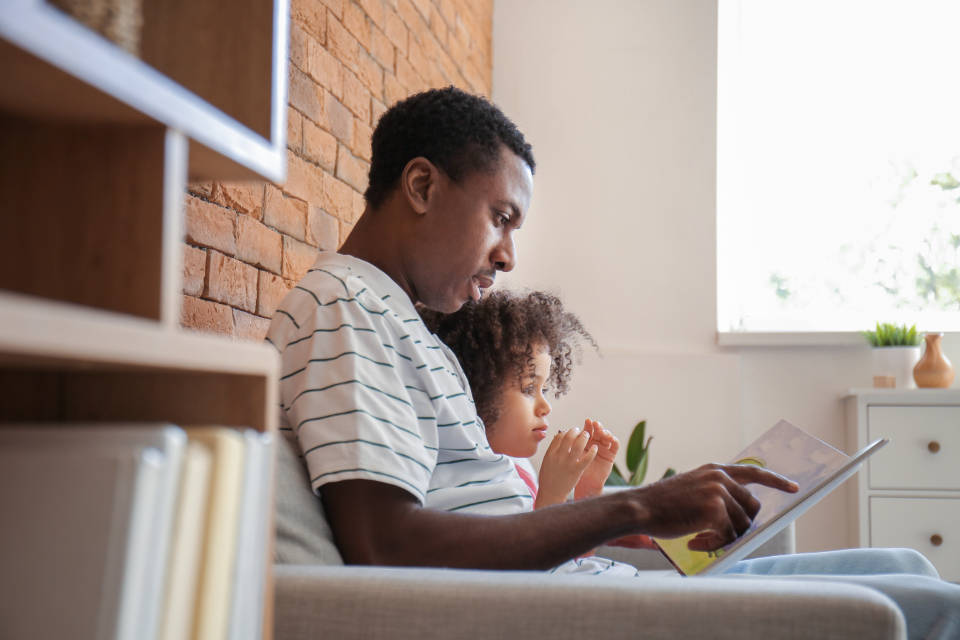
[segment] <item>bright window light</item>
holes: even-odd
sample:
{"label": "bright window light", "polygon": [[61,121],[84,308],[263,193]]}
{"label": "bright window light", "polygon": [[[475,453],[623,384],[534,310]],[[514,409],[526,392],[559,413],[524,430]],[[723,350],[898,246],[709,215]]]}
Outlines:
{"label": "bright window light", "polygon": [[720,0],[718,127],[718,329],[722,332],[832,332],[864,330],[878,321],[916,323],[920,330],[959,331],[960,327],[960,59],[960,0]]}

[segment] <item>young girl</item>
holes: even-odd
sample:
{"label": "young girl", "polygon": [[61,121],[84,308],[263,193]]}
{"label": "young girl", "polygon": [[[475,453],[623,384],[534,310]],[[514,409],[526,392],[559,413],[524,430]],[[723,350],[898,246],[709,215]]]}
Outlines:
{"label": "young girl", "polygon": [[493,451],[512,457],[521,477],[530,488],[537,508],[564,502],[572,490],[576,498],[600,494],[619,448],[619,440],[595,421],[587,419],[582,429],[562,430],[553,437],[544,455],[537,484],[529,459],[547,436],[547,417],[551,410],[547,395],[558,397],[567,391],[573,360],[582,342],[596,345],[575,315],[564,310],[559,299],[547,293],[534,292],[523,295],[502,290],[490,292],[477,303],[469,303],[455,313],[447,315],[422,311],[426,324],[457,356],[469,381],[478,413],[485,426],[489,443]]}

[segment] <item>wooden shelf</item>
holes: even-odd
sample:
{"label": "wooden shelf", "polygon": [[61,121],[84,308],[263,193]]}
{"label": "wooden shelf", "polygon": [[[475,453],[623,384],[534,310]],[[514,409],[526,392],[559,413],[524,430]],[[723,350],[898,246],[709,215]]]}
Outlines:
{"label": "wooden shelf", "polygon": [[109,369],[113,370],[156,369],[266,376],[273,373],[278,364],[276,351],[269,345],[235,340],[231,338],[165,327],[159,323],[115,313],[99,311],[76,305],[61,303],[0,291],[0,364],[45,368]]}
{"label": "wooden shelf", "polygon": [[276,429],[279,357],[271,346],[166,327],[156,322],[0,291],[0,420],[55,421],[163,420],[183,424],[218,424],[272,430]]}
{"label": "wooden shelf", "polygon": [[[56,9],[38,0],[7,0],[0,4],[0,66],[5,80],[0,95],[0,111],[33,118],[102,124],[153,124],[178,130],[191,139],[189,171],[190,179],[267,179],[279,183],[285,178],[288,11],[287,3],[256,0],[203,2],[146,0],[143,61],[134,57]],[[218,30],[195,22],[221,10]]]}

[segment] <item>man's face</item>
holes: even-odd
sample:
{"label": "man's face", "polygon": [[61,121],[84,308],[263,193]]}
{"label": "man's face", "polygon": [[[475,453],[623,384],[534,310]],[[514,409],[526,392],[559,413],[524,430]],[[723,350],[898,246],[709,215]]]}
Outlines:
{"label": "man's face", "polygon": [[436,191],[430,199],[429,212],[421,219],[417,245],[420,255],[412,256],[409,271],[412,275],[415,297],[428,308],[447,313],[455,311],[470,299],[479,299],[481,292],[492,285],[497,271],[510,271],[515,266],[516,254],[514,235],[524,221],[532,194],[532,174],[526,162],[502,145],[498,165],[493,172],[476,171],[466,176],[457,184],[441,172]]}

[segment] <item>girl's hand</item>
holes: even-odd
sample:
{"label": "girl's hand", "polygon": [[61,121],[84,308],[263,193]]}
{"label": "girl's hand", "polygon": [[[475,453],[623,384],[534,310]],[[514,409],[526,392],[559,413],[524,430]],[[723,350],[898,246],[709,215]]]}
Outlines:
{"label": "girl's hand", "polygon": [[537,508],[565,502],[567,497],[579,481],[584,471],[594,460],[598,452],[598,446],[588,446],[591,439],[591,433],[585,430],[574,429],[557,433],[552,440],[544,456],[539,475],[539,485],[535,506]]}
{"label": "girl's hand", "polygon": [[590,465],[585,469],[575,489],[575,498],[579,499],[584,497],[600,495],[605,482],[611,471],[620,446],[619,440],[610,432],[603,428],[599,422],[587,419],[584,425],[584,431],[591,434],[587,447],[597,447],[597,455]]}

